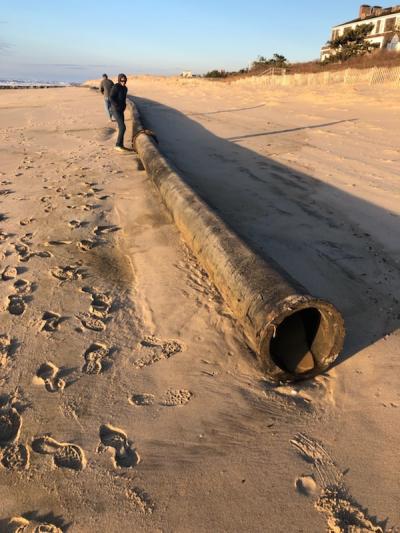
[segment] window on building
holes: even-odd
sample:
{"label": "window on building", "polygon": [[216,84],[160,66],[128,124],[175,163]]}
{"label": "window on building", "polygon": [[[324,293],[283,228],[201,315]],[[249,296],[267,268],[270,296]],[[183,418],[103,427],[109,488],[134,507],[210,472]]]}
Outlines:
{"label": "window on building", "polygon": [[392,40],[387,44],[387,48],[390,50],[395,50],[399,48],[399,44],[400,40],[398,36],[396,35],[394,36],[393,36]]}
{"label": "window on building", "polygon": [[385,32],[392,31],[396,30],[395,29],[396,17],[392,17],[385,20]]}
{"label": "window on building", "polygon": [[381,25],[381,20],[378,20],[376,24],[376,32],[377,34],[380,33]]}

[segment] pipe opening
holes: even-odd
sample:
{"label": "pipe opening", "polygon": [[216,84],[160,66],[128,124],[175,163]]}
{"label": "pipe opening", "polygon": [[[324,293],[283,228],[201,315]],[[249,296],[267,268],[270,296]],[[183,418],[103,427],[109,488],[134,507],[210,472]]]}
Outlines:
{"label": "pipe opening", "polygon": [[275,335],[270,342],[270,353],[274,362],[279,368],[292,374],[299,375],[311,372],[325,356],[326,340],[327,332],[324,326],[324,321],[320,311],[315,308],[307,308],[298,311],[287,317],[277,326]]}

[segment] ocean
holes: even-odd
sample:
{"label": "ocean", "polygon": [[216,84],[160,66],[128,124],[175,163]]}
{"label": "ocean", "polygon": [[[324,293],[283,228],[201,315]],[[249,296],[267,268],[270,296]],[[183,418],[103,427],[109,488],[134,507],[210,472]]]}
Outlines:
{"label": "ocean", "polygon": [[65,87],[67,86],[80,85],[77,83],[62,82],[39,80],[32,80],[4,79],[0,79],[0,88],[11,88],[44,87]]}

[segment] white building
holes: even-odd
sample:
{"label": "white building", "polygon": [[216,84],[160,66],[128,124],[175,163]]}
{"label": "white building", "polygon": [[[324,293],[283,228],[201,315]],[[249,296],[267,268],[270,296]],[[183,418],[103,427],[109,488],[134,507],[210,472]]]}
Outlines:
{"label": "white building", "polygon": [[[377,48],[385,48],[400,51],[400,5],[384,8],[377,6],[361,5],[358,18],[332,27],[331,37],[331,41],[362,24],[368,24],[372,23],[373,27],[370,33],[366,38],[369,42],[376,44]],[[329,43],[321,48],[320,59],[322,61],[330,57],[334,51],[330,48]]]}

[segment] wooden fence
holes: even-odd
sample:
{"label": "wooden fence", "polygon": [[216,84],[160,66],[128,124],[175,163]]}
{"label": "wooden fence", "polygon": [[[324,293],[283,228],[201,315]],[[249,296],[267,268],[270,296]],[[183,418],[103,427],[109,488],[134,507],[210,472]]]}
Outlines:
{"label": "wooden fence", "polygon": [[338,71],[329,71],[318,73],[291,74],[287,73],[277,75],[272,73],[259,76],[240,79],[232,83],[248,85],[253,85],[258,87],[267,86],[318,86],[338,83],[349,84],[366,84],[371,85],[389,83],[400,86],[400,67],[376,67],[368,69],[346,69]]}

